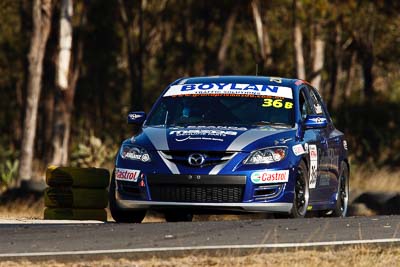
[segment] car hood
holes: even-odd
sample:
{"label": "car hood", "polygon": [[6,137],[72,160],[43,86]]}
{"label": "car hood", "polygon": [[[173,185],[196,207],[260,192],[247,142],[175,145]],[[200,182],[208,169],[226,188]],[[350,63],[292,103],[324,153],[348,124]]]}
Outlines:
{"label": "car hood", "polygon": [[290,141],[294,140],[296,128],[282,128],[266,126],[249,128],[245,127],[223,126],[189,126],[185,127],[143,127],[142,132],[129,140],[132,142],[150,149],[165,151],[169,150],[184,151],[252,151],[252,150],[275,145],[283,145]]}

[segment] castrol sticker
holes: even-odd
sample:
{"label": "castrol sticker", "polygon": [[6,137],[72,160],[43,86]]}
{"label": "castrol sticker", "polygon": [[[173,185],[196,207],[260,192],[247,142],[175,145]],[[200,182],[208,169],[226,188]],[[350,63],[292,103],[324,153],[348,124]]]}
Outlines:
{"label": "castrol sticker", "polygon": [[125,169],[121,168],[116,168],[115,172],[115,176],[116,180],[126,181],[137,182],[140,172],[140,170]]}
{"label": "castrol sticker", "polygon": [[251,181],[256,184],[275,183],[283,183],[288,182],[289,176],[289,170],[280,170],[274,171],[270,170],[268,171],[263,171],[253,172],[251,175]]}

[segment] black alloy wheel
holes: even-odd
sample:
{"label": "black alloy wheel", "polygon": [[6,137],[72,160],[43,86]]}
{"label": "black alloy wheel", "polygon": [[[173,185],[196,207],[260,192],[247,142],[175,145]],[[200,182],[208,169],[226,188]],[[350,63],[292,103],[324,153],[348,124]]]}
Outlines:
{"label": "black alloy wheel", "polygon": [[304,161],[301,161],[297,169],[296,179],[295,183],[293,205],[292,209],[290,213],[290,217],[295,218],[302,218],[306,215],[309,201],[309,189],[308,172],[307,167]]}
{"label": "black alloy wheel", "polygon": [[341,169],[339,178],[338,183],[338,187],[336,205],[335,209],[333,211],[332,216],[339,217],[345,217],[347,214],[348,209],[349,193],[349,169],[346,163],[342,161],[341,165]]}

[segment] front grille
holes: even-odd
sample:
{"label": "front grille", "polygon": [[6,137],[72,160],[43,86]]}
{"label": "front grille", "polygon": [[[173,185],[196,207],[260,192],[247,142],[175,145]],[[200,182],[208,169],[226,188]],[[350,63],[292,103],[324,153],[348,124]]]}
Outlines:
{"label": "front grille", "polygon": [[194,153],[198,153],[204,155],[205,161],[200,167],[212,166],[223,163],[231,159],[235,154],[235,152],[217,151],[161,151],[161,155],[166,159],[171,161],[175,163],[187,166],[192,167],[188,162],[188,156]]}
{"label": "front grille", "polygon": [[161,185],[157,184],[150,187],[150,191],[153,201],[183,202],[191,202],[214,203],[233,203],[242,202],[244,187],[243,185]]}

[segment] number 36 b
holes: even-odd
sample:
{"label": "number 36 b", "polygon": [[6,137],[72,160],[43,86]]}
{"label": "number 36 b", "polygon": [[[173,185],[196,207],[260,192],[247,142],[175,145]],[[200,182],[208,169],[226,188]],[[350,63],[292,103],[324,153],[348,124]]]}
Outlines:
{"label": "number 36 b", "polygon": [[271,107],[271,106],[275,108],[282,108],[282,107],[286,109],[292,109],[293,107],[293,103],[289,102],[282,103],[282,99],[271,99],[267,98],[269,99],[264,99],[262,106],[263,107]]}

